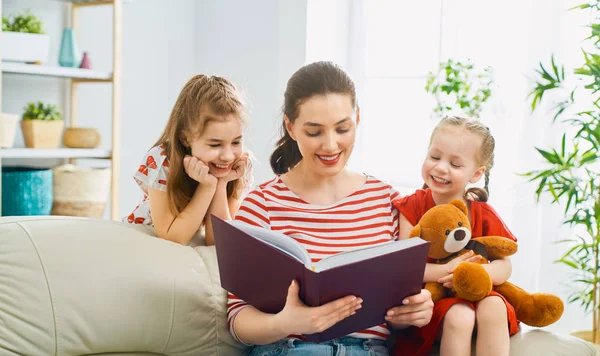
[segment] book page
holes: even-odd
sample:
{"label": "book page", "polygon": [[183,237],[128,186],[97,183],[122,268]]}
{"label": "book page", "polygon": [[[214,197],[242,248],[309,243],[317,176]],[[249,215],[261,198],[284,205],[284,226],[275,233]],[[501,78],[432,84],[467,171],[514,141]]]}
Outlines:
{"label": "book page", "polygon": [[324,271],[333,268],[357,262],[379,256],[421,244],[426,243],[425,241],[419,238],[412,238],[401,240],[388,242],[339,253],[335,255],[328,256],[324,258],[315,265],[315,272]]}
{"label": "book page", "polygon": [[245,232],[251,236],[268,244],[289,255],[305,265],[307,269],[312,269],[312,264],[310,256],[304,247],[293,238],[282,233],[268,229],[255,226],[239,221],[234,220],[232,221],[226,221],[235,227]]}

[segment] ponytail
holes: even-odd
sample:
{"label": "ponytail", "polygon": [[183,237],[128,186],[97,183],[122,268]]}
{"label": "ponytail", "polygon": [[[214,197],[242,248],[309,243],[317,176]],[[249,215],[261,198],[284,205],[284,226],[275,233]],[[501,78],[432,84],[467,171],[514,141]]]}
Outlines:
{"label": "ponytail", "polygon": [[292,139],[284,126],[282,136],[278,141],[275,149],[270,158],[270,164],[274,173],[278,175],[287,173],[292,168],[298,164],[302,158],[297,142]]}
{"label": "ponytail", "polygon": [[489,198],[489,171],[486,171],[484,175],[485,182],[483,190],[482,188],[475,187],[471,188],[469,188],[465,193],[465,198],[469,199],[470,198],[475,201],[482,202],[487,202]]}

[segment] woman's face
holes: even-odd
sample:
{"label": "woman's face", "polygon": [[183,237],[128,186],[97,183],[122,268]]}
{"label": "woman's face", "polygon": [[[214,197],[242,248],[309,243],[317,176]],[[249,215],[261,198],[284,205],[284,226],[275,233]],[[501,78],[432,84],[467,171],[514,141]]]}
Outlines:
{"label": "woman's face", "polygon": [[291,136],[297,143],[303,158],[301,164],[307,169],[319,175],[328,176],[333,176],[339,173],[345,166],[351,154],[355,142],[356,128],[359,121],[359,112],[353,107],[351,95],[331,93],[324,95],[316,95],[308,99],[299,106],[299,115],[293,123],[286,117],[286,128]]}

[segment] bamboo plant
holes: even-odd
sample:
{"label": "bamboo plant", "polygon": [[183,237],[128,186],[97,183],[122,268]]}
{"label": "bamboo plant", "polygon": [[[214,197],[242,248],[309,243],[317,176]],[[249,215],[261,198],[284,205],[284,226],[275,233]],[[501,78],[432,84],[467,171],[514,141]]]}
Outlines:
{"label": "bamboo plant", "polygon": [[552,198],[552,203],[563,205],[565,214],[564,224],[577,228],[575,236],[557,242],[567,246],[564,254],[556,262],[568,267],[575,276],[570,282],[572,290],[567,303],[579,303],[585,311],[592,314],[593,322],[591,340],[597,342],[600,338],[598,331],[600,324],[600,270],[599,266],[600,248],[600,163],[600,20],[600,0],[596,0],[575,7],[569,10],[591,11],[594,16],[592,21],[588,24],[589,34],[582,44],[582,63],[580,67],[565,70],[564,66],[558,65],[553,55],[549,65],[540,64],[536,72],[535,86],[530,94],[532,111],[540,109],[540,105],[548,92],[567,93],[565,98],[553,106],[550,117],[552,122],[561,121],[570,128],[564,133],[559,147],[542,148],[536,147],[544,163],[545,168],[525,173],[529,180],[537,184],[536,196],[538,201],[542,195]]}

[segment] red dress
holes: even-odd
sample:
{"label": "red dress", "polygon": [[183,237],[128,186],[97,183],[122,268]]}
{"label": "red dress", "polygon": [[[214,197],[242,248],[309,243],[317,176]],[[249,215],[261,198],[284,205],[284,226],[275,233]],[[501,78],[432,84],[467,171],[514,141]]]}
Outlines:
{"label": "red dress", "polygon": [[[412,355],[425,355],[429,354],[438,334],[444,317],[451,306],[457,303],[465,303],[475,310],[478,303],[469,302],[459,298],[444,298],[434,305],[433,315],[430,323],[422,328],[412,327],[399,333],[393,355],[397,356]],[[472,237],[491,236],[502,236],[517,242],[516,237],[511,233],[497,213],[489,204],[482,202],[470,201]],[[413,194],[397,199],[391,202],[407,220],[414,226],[427,211],[436,205],[434,201],[430,189],[418,190]],[[507,315],[509,334],[514,336],[519,330],[519,325],[514,308],[507,302],[505,298],[492,290],[491,295],[498,296],[504,300],[507,310]]]}

